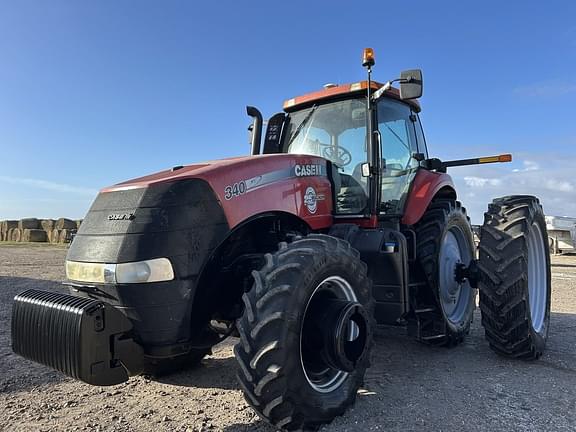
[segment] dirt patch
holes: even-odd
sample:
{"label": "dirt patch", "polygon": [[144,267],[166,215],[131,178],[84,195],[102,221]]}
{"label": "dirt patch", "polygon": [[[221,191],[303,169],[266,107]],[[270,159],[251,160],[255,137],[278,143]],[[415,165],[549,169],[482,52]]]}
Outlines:
{"label": "dirt patch", "polygon": [[[429,348],[410,340],[402,328],[384,328],[377,331],[372,367],[367,373],[366,382],[354,407],[323,430],[328,431],[404,431],[408,430],[459,431],[507,430],[511,431],[576,430],[576,256],[553,257],[553,294],[551,326],[548,350],[540,360],[533,362],[507,360],[492,353],[485,342],[478,311],[466,343],[454,349]],[[274,431],[255,415],[245,402],[235,380],[236,367],[231,348],[234,340],[227,341],[216,348],[214,355],[207,357],[199,368],[178,373],[158,381],[137,377],[124,384],[111,387],[95,387],[77,382],[49,369],[15,356],[10,350],[10,320],[12,297],[28,287],[66,292],[58,282],[64,278],[64,261],[66,250],[60,247],[20,245],[16,247],[0,246],[0,430],[21,431],[227,431]]]}

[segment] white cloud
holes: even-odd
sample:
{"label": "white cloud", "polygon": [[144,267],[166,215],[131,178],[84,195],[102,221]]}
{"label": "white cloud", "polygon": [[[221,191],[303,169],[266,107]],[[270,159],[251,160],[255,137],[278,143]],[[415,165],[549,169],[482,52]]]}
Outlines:
{"label": "white cloud", "polygon": [[3,176],[0,176],[0,182],[32,187],[34,188],[63,193],[68,193],[94,196],[99,192],[95,189],[82,187],[38,179]]}
{"label": "white cloud", "polygon": [[520,169],[518,168],[511,171],[515,172],[534,171],[540,170],[540,166],[537,162],[528,160],[525,160],[521,162],[523,162],[524,168]]}
{"label": "white cloud", "polygon": [[496,178],[485,178],[479,177],[472,176],[468,177],[464,177],[464,181],[465,181],[467,186],[475,188],[482,188],[486,186],[498,186],[501,184],[501,180]]}
{"label": "white cloud", "polygon": [[574,186],[571,182],[562,180],[554,179],[547,179],[545,183],[545,186],[548,190],[553,191],[566,192],[570,192],[574,191]]}

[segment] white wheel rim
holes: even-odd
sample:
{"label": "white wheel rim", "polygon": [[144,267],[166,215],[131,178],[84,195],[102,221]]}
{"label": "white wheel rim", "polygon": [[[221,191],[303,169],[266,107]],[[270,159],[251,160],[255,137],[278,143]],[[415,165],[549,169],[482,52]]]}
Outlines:
{"label": "white wheel rim", "polygon": [[544,325],[546,314],[548,298],[546,252],[544,243],[542,241],[542,232],[538,223],[534,222],[529,231],[527,238],[528,293],[528,296],[532,326],[535,332],[540,333]]}
{"label": "white wheel rim", "polygon": [[444,236],[440,245],[439,264],[439,292],[440,302],[445,318],[456,326],[465,318],[469,305],[470,297],[473,291],[468,281],[458,282],[456,279],[456,270],[458,265],[463,264],[468,267],[472,258],[464,232],[459,227],[452,227]]}
{"label": "white wheel rim", "polygon": [[[316,288],[308,300],[302,321],[302,327],[300,331],[300,359],[303,372],[310,386],[316,391],[320,393],[329,393],[340,387],[348,377],[350,373],[334,369],[327,379],[319,381],[311,379],[307,371],[302,354],[302,340],[303,326],[307,311],[311,301],[319,291],[329,286],[332,292],[337,293],[341,298],[351,302],[357,302],[357,297],[351,285],[346,280],[339,276],[330,276],[322,281]],[[349,337],[353,338],[356,336],[352,333]]]}

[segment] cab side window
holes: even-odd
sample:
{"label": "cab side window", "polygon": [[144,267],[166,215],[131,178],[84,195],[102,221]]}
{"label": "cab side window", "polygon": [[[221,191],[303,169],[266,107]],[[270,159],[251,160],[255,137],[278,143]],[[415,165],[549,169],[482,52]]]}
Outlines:
{"label": "cab side window", "polygon": [[378,104],[378,127],[381,138],[382,169],[381,192],[381,212],[387,214],[401,214],[411,181],[419,165],[417,160],[412,157],[418,150],[415,130],[411,115],[411,109],[403,103],[389,99],[382,99]]}
{"label": "cab side window", "polygon": [[416,136],[417,142],[418,152],[424,154],[424,155],[427,160],[428,156],[426,142],[421,122],[419,116],[416,116],[416,122],[415,120],[414,125]]}

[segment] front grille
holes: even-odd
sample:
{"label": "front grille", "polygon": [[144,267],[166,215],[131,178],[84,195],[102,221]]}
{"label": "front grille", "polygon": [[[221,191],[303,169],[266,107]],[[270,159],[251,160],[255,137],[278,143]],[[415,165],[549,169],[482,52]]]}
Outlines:
{"label": "front grille", "polygon": [[[142,355],[137,346],[126,335],[131,329],[131,324],[121,312],[101,301],[61,294],[36,290],[29,290],[16,296],[14,300],[12,320],[12,347],[14,352],[28,359],[51,367],[71,377],[96,385],[111,385],[126,381],[129,375],[140,371],[128,371],[126,364],[134,363],[134,358],[122,359],[120,351],[129,352],[130,356]],[[128,341],[131,349],[116,349],[116,345],[124,347]]]}

